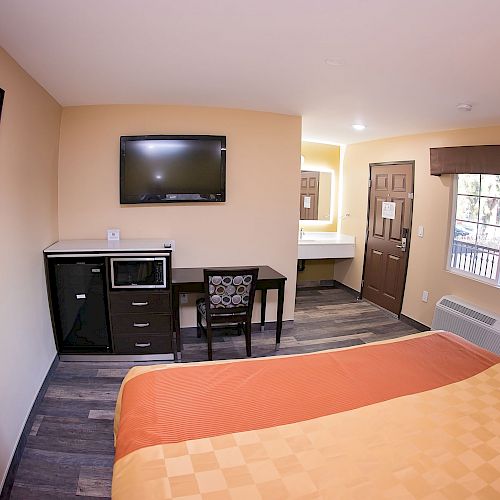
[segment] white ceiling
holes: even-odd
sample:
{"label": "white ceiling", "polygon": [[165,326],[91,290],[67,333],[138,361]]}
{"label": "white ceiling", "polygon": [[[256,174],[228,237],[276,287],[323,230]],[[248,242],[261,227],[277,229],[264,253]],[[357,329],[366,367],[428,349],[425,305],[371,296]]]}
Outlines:
{"label": "white ceiling", "polygon": [[[384,137],[436,130],[500,124],[500,0],[113,0],[0,0],[0,45],[63,105],[137,103],[205,105],[260,110],[303,115],[303,138],[336,143],[349,143]],[[473,104],[472,112],[460,112],[455,108],[460,101]],[[339,58],[346,63],[338,67],[325,64],[325,59]],[[355,122],[364,122],[368,129],[356,133],[350,126]]]}

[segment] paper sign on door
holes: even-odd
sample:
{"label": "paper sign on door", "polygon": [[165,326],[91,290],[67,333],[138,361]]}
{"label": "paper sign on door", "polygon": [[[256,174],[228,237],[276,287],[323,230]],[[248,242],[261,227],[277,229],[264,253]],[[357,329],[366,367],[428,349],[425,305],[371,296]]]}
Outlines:
{"label": "paper sign on door", "polygon": [[389,219],[395,219],[396,206],[396,202],[383,202],[382,205],[382,218]]}
{"label": "paper sign on door", "polygon": [[311,208],[311,197],[309,196],[304,196],[303,200],[304,206],[304,208]]}

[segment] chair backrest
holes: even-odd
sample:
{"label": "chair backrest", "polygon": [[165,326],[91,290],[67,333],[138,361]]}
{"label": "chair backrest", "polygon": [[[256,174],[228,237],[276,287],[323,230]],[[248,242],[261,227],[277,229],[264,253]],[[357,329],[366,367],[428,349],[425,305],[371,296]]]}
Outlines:
{"label": "chair backrest", "polygon": [[204,269],[205,296],[207,323],[221,321],[221,316],[227,320],[227,315],[230,314],[238,321],[250,321],[252,312],[258,275],[258,268],[242,268],[238,269]]}

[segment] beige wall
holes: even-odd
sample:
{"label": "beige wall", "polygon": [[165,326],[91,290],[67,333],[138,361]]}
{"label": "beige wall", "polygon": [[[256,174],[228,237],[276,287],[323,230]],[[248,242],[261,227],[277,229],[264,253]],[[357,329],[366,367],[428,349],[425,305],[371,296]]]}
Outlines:
{"label": "beige wall", "polygon": [[[294,310],[297,246],[300,162],[301,117],[213,108],[126,105],[122,106],[92,106],[65,108],[62,115],[59,167],[59,223],[61,239],[82,238],[104,238],[107,228],[121,228],[121,238],[163,238],[177,241],[172,264],[176,267],[258,265],[269,265],[287,276],[284,319],[292,319]],[[139,134],[210,134],[227,136],[227,202],[218,204],[204,204],[198,203],[137,206],[119,206],[119,136]],[[181,321],[183,326],[193,326],[195,322],[193,307],[183,307]],[[267,320],[274,320],[276,293],[271,292]]]}
{"label": "beige wall", "polygon": [[[415,192],[411,246],[409,257],[408,273],[402,313],[426,325],[431,325],[436,301],[446,294],[454,294],[496,313],[500,313],[500,289],[446,271],[446,262],[448,249],[450,216],[452,203],[452,177],[448,175],[440,177],[431,176],[429,172],[429,148],[436,147],[489,144],[498,144],[500,140],[500,127],[448,131],[355,144],[347,147],[344,165],[344,214],[351,213],[343,222],[342,232],[356,236],[356,256],[354,260],[335,264],[335,278],[356,290],[360,289],[364,251],[368,189],[369,163],[393,161],[415,160]],[[421,302],[422,290],[430,292],[428,303]],[[424,225],[424,238],[417,237],[416,232],[419,225]]]}
{"label": "beige wall", "polygon": [[335,215],[332,211],[331,197],[334,196],[335,200],[335,193],[332,193],[332,176],[335,176],[334,172],[320,172],[318,199],[318,220],[323,221],[330,221],[332,218],[332,225],[336,227],[336,220]]}
{"label": "beige wall", "polygon": [[11,458],[31,407],[56,352],[53,339],[46,293],[42,254],[42,250],[58,238],[57,223],[57,157],[61,109],[59,105],[0,48],[0,87],[6,91],[0,126],[0,166],[1,172],[0,195],[0,231],[3,239],[0,247],[1,275],[0,316],[1,320],[0,335],[1,360],[0,371],[0,490]]}
{"label": "beige wall", "polygon": [[335,259],[309,259],[305,261],[305,270],[297,272],[297,280],[298,286],[317,286],[320,281],[332,281],[334,278],[334,271]]}

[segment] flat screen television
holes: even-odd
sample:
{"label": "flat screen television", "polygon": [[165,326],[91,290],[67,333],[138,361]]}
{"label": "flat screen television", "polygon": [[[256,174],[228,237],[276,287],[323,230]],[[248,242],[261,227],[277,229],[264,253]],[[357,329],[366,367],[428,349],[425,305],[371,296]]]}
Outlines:
{"label": "flat screen television", "polygon": [[120,141],[120,204],[191,202],[224,202],[226,197],[225,181],[226,159],[226,136],[192,135],[144,135],[142,136],[121,136]]}
{"label": "flat screen television", "polygon": [[1,117],[3,104],[4,96],[4,90],[0,88],[0,119]]}

